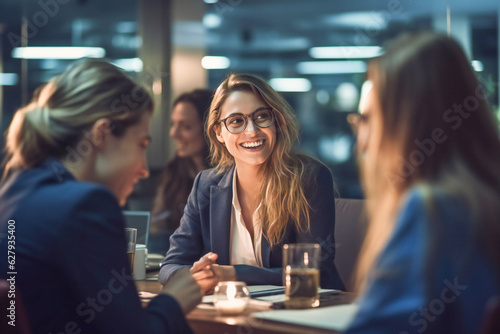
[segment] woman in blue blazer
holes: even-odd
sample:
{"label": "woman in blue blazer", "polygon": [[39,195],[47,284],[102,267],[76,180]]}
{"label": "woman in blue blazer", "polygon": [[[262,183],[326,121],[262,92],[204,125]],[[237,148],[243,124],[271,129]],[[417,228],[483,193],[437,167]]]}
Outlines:
{"label": "woman in blue blazer", "polygon": [[238,280],[253,284],[265,284],[282,285],[282,244],[305,242],[322,244],[320,283],[323,288],[344,289],[333,262],[335,253],[334,229],[335,225],[334,188],[332,177],[327,167],[315,160],[293,152],[292,147],[298,136],[298,126],[288,103],[264,81],[256,76],[245,74],[233,74],[222,83],[216,91],[210,109],[206,126],[214,169],[204,171],[197,176],[179,228],[170,239],[171,246],[163,263],[160,273],[160,282],[164,282],[180,268],[191,267],[191,272],[205,293],[211,292],[220,280]]}
{"label": "woman in blue blazer", "polygon": [[[4,180],[0,187],[0,279],[15,279],[16,293],[22,296],[33,333],[191,333],[183,314],[193,308],[201,299],[200,289],[187,269],[166,284],[159,296],[153,299],[147,308],[142,308],[133,279],[128,273],[128,261],[126,253],[125,224],[121,209],[137,180],[149,176],[145,152],[150,140],[150,123],[154,104],[149,94],[113,65],[99,60],[85,60],[74,64],[42,88],[30,104],[17,112],[9,129],[7,139],[7,161]],[[15,257],[8,261],[7,250],[15,252]]]}
{"label": "woman in blue blazer", "polygon": [[362,102],[358,128],[358,141],[363,182],[366,191],[370,224],[365,245],[361,255],[358,281],[361,288],[358,313],[346,333],[479,333],[488,301],[500,293],[500,206],[500,144],[498,126],[487,103],[488,94],[477,79],[467,58],[458,43],[448,37],[429,33],[400,36],[369,68],[368,77],[372,85]]}

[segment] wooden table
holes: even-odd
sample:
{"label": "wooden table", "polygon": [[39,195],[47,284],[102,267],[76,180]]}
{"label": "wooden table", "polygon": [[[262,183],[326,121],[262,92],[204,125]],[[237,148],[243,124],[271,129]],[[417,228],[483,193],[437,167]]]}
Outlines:
{"label": "wooden table", "polygon": [[[268,307],[250,305],[243,314],[236,316],[220,316],[215,309],[206,304],[201,304],[187,315],[188,321],[194,333],[203,333],[208,334],[212,333],[235,334],[285,334],[283,333],[298,334],[309,333],[314,334],[337,333],[333,331],[269,321],[254,318],[250,315],[255,312],[268,311]],[[136,281],[136,286],[139,291],[146,291],[152,293],[159,293],[161,289],[161,284],[159,284],[155,278],[150,277],[146,280],[140,281]],[[353,302],[354,296],[349,293],[342,293],[333,297],[328,303],[330,305],[338,305]],[[142,303],[147,304],[147,300]]]}

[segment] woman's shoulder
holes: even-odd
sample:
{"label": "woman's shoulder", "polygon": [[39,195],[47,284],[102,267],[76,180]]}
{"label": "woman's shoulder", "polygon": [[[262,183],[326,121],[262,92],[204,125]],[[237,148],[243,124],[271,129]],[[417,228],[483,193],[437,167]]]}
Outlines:
{"label": "woman's shoulder", "polygon": [[18,175],[4,195],[9,209],[13,216],[23,217],[21,220],[35,223],[39,221],[50,221],[52,226],[59,226],[59,224],[66,226],[74,224],[76,217],[88,216],[86,213],[101,214],[118,219],[121,210],[117,200],[113,193],[103,186],[94,183],[77,181],[71,175],[61,174],[56,174],[51,171],[34,168]]}
{"label": "woman's shoulder", "polygon": [[43,201],[69,204],[79,201],[86,197],[98,197],[105,200],[117,202],[116,198],[109,189],[102,185],[91,182],[85,182],[76,180],[70,172],[60,164],[49,164],[47,163],[40,166],[25,170],[16,175],[8,179],[5,185],[7,188],[6,193],[16,194],[24,194],[37,196]]}
{"label": "woman's shoulder", "polygon": [[317,159],[308,155],[302,154],[297,154],[296,157],[302,167],[303,171],[302,172],[304,176],[303,178],[304,182],[309,183],[333,182],[333,179],[331,171],[324,163]]}
{"label": "woman's shoulder", "polygon": [[[201,171],[198,175],[195,180],[195,184],[199,187],[204,187],[217,186],[224,187],[232,184],[232,176],[234,171],[234,167],[224,170],[215,168],[211,168]],[[227,182],[231,181],[231,183]]]}
{"label": "woman's shoulder", "polygon": [[312,196],[323,196],[334,197],[335,190],[335,186],[332,174],[329,168],[323,163],[317,159],[308,155],[302,154],[296,154],[296,161],[298,161],[299,170],[301,174],[301,183],[304,191],[307,197]]}
{"label": "woman's shoulder", "polygon": [[438,188],[427,185],[417,185],[408,190],[402,200],[398,217],[399,224],[404,225],[422,222],[426,222],[425,227],[428,228],[432,227],[437,228],[442,231],[449,231],[454,230],[469,231],[472,225],[473,215],[470,207],[467,202],[462,199],[458,195],[449,193]]}
{"label": "woman's shoulder", "polygon": [[461,200],[459,195],[450,193],[440,188],[425,184],[420,184],[412,187],[407,191],[402,201],[402,208],[407,210],[412,209],[418,209],[423,213],[436,212],[436,213],[440,212],[444,213],[451,209],[454,211],[459,210],[463,215],[467,210],[467,204],[462,200]]}
{"label": "woman's shoulder", "polygon": [[82,210],[99,211],[99,208],[104,208],[108,211],[121,211],[117,198],[109,189],[101,185],[95,183],[78,181],[74,180],[75,181],[69,181],[59,184],[54,184],[48,185],[39,189],[37,198],[38,196],[41,201],[47,201],[47,207],[55,205],[60,208],[64,207],[69,211],[78,211]]}
{"label": "woman's shoulder", "polygon": [[318,159],[310,155],[303,153],[295,153],[294,157],[297,162],[304,167],[304,171],[310,171],[318,173],[319,172],[324,172],[328,171],[328,173],[330,173],[330,169],[322,162]]}

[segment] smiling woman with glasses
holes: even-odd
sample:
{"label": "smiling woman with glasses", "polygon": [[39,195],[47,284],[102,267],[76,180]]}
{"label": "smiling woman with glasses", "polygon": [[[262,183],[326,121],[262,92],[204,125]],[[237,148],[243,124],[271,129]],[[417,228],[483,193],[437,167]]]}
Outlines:
{"label": "smiling woman with glasses", "polygon": [[344,289],[333,262],[335,253],[334,234],[335,223],[334,184],[329,169],[317,160],[297,153],[292,148],[298,137],[298,125],[291,106],[261,78],[247,74],[233,74],[220,84],[214,95],[206,124],[206,131],[210,144],[211,162],[215,168],[201,172],[196,179],[179,228],[170,239],[171,247],[162,265],[159,277],[160,282],[166,282],[172,274],[183,267],[190,267],[194,277],[205,293],[210,293],[219,281],[230,280],[244,281],[248,284],[282,285],[282,247],[284,243],[317,243],[329,245],[322,255],[320,279],[321,288]]}

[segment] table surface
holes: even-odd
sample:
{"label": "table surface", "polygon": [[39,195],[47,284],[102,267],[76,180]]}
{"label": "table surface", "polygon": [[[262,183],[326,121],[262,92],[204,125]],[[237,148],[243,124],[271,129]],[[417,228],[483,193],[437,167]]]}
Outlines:
{"label": "table surface", "polygon": [[[201,304],[187,315],[188,321],[194,333],[223,333],[227,334],[234,333],[270,334],[285,333],[296,334],[309,333],[313,334],[336,333],[335,331],[321,329],[259,319],[252,317],[251,313],[269,310],[269,307],[250,304],[245,311],[245,312],[237,316],[223,316],[219,315],[213,306],[206,304]],[[159,293],[162,287],[153,276],[148,279],[136,282],[137,290],[153,293]],[[352,302],[354,298],[353,294],[342,292],[329,300],[327,305],[335,305],[346,304]],[[148,300],[143,300],[144,305],[148,304]]]}

